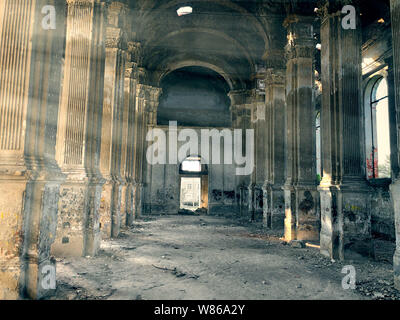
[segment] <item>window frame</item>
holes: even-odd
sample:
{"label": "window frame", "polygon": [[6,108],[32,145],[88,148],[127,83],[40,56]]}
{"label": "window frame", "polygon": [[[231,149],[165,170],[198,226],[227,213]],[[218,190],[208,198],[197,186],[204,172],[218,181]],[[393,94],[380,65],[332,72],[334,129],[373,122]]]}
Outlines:
{"label": "window frame", "polygon": [[[387,99],[388,107],[388,112],[390,112],[389,98],[389,89],[385,96],[378,99],[376,99],[376,94],[380,84],[384,80],[389,86],[387,75],[383,72],[377,72],[367,79],[366,80],[365,88],[363,98],[368,100],[363,102],[364,108],[367,108],[364,115],[369,118],[364,120],[365,131],[365,155],[366,153],[365,173],[367,180],[374,184],[374,182],[380,184],[380,181],[388,181],[389,184],[392,177],[377,177],[376,174],[375,157],[377,156],[378,140],[377,131],[376,133],[377,124],[376,113],[374,117],[374,110],[380,101]],[[368,162],[370,159],[372,167],[370,170]],[[389,137],[390,135],[390,123],[388,123]],[[372,169],[372,177],[369,175]],[[378,167],[379,169],[379,163],[377,163]]]}

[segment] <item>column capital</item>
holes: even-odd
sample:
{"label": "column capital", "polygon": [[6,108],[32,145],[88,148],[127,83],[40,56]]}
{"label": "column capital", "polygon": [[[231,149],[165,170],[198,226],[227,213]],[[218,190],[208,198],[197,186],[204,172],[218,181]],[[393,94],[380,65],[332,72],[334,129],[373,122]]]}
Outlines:
{"label": "column capital", "polygon": [[133,62],[126,62],[125,74],[125,78],[137,79],[137,64]]}
{"label": "column capital", "polygon": [[117,49],[122,47],[122,40],[123,40],[122,36],[123,36],[122,32],[120,28],[112,27],[107,27],[106,34],[106,39],[105,44],[106,48],[115,48]]}
{"label": "column capital", "polygon": [[146,69],[142,67],[138,67],[137,70],[137,76],[138,82],[144,85],[147,83],[148,78],[147,71]]}
{"label": "column capital", "polygon": [[156,87],[152,87],[152,85],[149,89],[150,93],[150,100],[154,102],[158,102],[160,95],[161,97],[162,92],[162,88]]}
{"label": "column capital", "polygon": [[287,38],[288,42],[285,48],[286,54],[286,59],[289,60],[297,58],[313,58],[315,53],[316,39],[314,39],[314,32],[313,25],[314,17],[294,15],[290,15],[285,19],[284,25],[287,29],[288,33]]}
{"label": "column capital", "polygon": [[117,27],[122,27],[125,21],[124,16],[126,13],[127,6],[123,3],[122,2],[114,1],[109,4],[107,8],[107,16],[108,24],[114,27],[119,28]]}
{"label": "column capital", "polygon": [[274,68],[283,69],[285,68],[285,53],[283,47],[281,48],[283,49],[278,49],[270,50],[266,51],[263,57],[263,59],[265,62],[266,69]]}
{"label": "column capital", "polygon": [[245,102],[247,94],[247,91],[245,90],[233,90],[229,92],[228,95],[231,100],[231,104],[232,106],[241,104]]}
{"label": "column capital", "polygon": [[96,2],[100,2],[97,0],[66,0],[68,6],[81,6],[94,5]]}
{"label": "column capital", "polygon": [[267,69],[267,71],[265,75],[266,86],[279,85],[285,85],[286,74],[286,70],[281,68],[269,68],[271,69]]}
{"label": "column capital", "polygon": [[143,57],[143,49],[141,44],[142,43],[138,42],[131,41],[127,43],[128,51],[131,57],[131,61],[136,63],[139,65],[143,64],[142,63]]}

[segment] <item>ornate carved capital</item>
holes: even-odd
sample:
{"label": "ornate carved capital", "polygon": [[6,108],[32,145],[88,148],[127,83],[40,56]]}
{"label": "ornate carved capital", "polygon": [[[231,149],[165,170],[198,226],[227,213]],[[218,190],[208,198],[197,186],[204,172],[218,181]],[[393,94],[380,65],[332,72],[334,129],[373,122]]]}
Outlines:
{"label": "ornate carved capital", "polygon": [[147,82],[148,77],[147,76],[147,72],[145,68],[139,67],[137,69],[138,76],[137,78],[139,82],[139,83],[144,84],[148,83]]}
{"label": "ornate carved capital", "polygon": [[106,39],[105,44],[106,48],[120,48],[121,46],[122,38],[122,34],[121,29],[112,27],[108,27],[106,31]]}
{"label": "ornate carved capital", "polygon": [[314,58],[315,50],[315,45],[307,46],[292,46],[288,45],[286,49],[286,59],[289,60],[299,58],[308,58],[312,59]]}
{"label": "ornate carved capital", "polygon": [[267,69],[267,71],[265,77],[266,86],[281,85],[285,85],[285,81],[286,77],[285,73],[285,69],[281,68],[282,69],[274,68],[269,68],[271,69]]}
{"label": "ornate carved capital", "polygon": [[133,42],[128,42],[128,51],[131,56],[131,61],[136,63],[139,65],[143,64],[142,63],[143,55],[143,50],[140,42],[135,42],[131,41]]}

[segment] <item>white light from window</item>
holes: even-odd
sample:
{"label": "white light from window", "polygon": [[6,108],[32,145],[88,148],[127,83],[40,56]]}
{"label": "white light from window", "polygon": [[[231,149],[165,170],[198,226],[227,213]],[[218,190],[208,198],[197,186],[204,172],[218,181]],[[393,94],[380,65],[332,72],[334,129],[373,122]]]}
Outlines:
{"label": "white light from window", "polygon": [[191,14],[193,12],[193,8],[189,6],[185,6],[187,7],[182,7],[177,10],[178,17],[179,16],[181,16]]}
{"label": "white light from window", "polygon": [[201,162],[199,161],[194,161],[186,160],[182,162],[182,169],[183,171],[192,172],[201,172]]}

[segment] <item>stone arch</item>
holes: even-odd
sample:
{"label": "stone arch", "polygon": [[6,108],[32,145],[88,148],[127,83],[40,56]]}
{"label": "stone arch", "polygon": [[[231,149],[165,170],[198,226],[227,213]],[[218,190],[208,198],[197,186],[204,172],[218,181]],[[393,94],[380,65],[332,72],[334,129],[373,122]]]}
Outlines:
{"label": "stone arch", "polygon": [[[211,2],[216,3],[221,6],[228,8],[240,13],[250,21],[255,27],[258,31],[267,46],[270,40],[268,34],[267,26],[263,26],[263,24],[251,13],[243,7],[229,0],[192,0],[191,3],[200,2]],[[172,0],[158,7],[157,14],[152,17],[154,18],[161,12],[163,12],[163,9],[167,9],[173,6],[177,6],[182,3],[182,0]],[[154,6],[146,8],[149,12],[157,6],[155,4]],[[145,8],[145,4],[142,8]],[[146,15],[143,16],[146,18]]]}
{"label": "stone arch", "polygon": [[160,86],[161,83],[164,78],[169,74],[181,68],[194,66],[207,68],[212,70],[221,75],[225,80],[229,86],[229,87],[232,91],[234,86],[234,81],[233,81],[231,76],[227,73],[220,67],[214,64],[199,60],[193,60],[187,59],[189,60],[183,60],[181,61],[168,64],[163,73],[161,73],[157,81],[157,85]]}
{"label": "stone arch", "polygon": [[[192,32],[200,33],[204,33],[219,37],[227,41],[232,43],[242,52],[243,52],[253,72],[255,68],[255,64],[248,51],[239,41],[233,38],[225,33],[224,32],[208,28],[197,28],[191,27],[193,28],[185,28],[178,30],[172,31],[166,36],[162,38],[163,40],[177,36],[184,33],[194,33]],[[150,39],[144,43],[144,47],[150,42],[154,46],[161,42],[161,38],[159,36],[158,38],[154,37],[153,39]]]}

